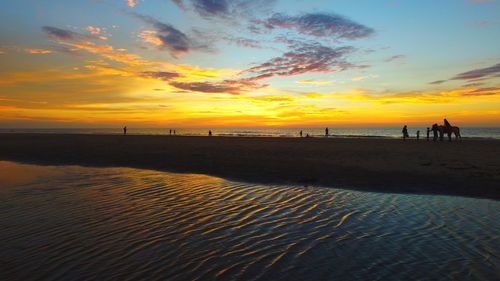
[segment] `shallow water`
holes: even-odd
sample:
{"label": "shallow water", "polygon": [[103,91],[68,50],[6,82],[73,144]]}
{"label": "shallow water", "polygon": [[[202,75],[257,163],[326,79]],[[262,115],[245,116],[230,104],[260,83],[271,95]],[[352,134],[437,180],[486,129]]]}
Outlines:
{"label": "shallow water", "polygon": [[328,188],[267,185],[239,183],[203,175],[170,173],[124,168],[91,168],[72,166],[39,166],[0,161],[0,280],[135,280],[139,279],[160,280],[405,280],[499,280],[499,263],[500,203],[492,200],[445,196],[372,193]]}

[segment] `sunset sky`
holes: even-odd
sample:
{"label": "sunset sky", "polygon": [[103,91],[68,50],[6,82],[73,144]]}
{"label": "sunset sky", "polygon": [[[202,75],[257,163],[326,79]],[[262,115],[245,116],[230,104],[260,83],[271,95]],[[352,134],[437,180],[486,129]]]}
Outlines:
{"label": "sunset sky", "polygon": [[0,12],[0,128],[31,127],[107,127],[127,125],[138,127],[234,127],[373,126],[426,125],[442,121],[443,116],[462,126],[500,126],[500,0],[482,0],[357,1],[349,0],[120,0],[20,0],[3,2]]}

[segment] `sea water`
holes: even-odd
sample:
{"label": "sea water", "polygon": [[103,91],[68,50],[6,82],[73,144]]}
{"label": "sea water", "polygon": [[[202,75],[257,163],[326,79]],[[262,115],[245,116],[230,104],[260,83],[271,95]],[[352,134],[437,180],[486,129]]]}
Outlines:
{"label": "sea water", "polygon": [[500,202],[494,200],[432,195],[409,195],[355,191],[317,186],[268,185],[237,182],[200,174],[184,174],[125,168],[94,168],[74,166],[39,166],[0,161],[0,280],[306,280],[499,280],[499,264]]}

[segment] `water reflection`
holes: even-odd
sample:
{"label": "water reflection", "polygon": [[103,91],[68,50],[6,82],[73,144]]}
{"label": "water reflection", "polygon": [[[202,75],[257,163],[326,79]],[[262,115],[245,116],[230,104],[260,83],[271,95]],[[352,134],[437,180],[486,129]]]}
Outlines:
{"label": "water reflection", "polygon": [[[468,279],[493,280],[498,278],[498,263],[499,203],[491,200],[442,196],[402,195],[361,192],[315,187],[275,186],[237,183],[203,175],[179,174],[120,168],[44,167],[1,162],[0,222],[3,230],[0,234],[0,280],[65,279],[76,280],[80,279],[239,280],[337,280]],[[37,175],[28,181],[11,179],[22,179],[27,175]]]}

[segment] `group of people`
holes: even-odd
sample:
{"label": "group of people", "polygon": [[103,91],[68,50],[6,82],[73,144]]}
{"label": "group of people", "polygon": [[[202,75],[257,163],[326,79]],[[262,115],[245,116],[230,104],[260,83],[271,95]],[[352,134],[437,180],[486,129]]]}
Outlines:
{"label": "group of people", "polygon": [[[460,131],[459,127],[452,126],[447,119],[444,119],[444,125],[438,125],[437,123],[433,124],[431,128],[427,127],[427,133],[426,138],[428,142],[430,139],[430,132],[433,131],[433,142],[438,140],[443,141],[444,137],[446,133],[450,142],[452,141],[452,134],[455,134],[456,140],[461,139]],[[408,131],[407,125],[404,125],[402,131],[403,137],[403,141],[410,137]],[[419,140],[420,138],[420,132],[421,131],[417,130],[416,135],[416,139]]]}

